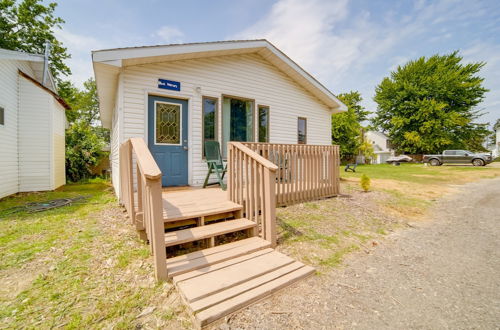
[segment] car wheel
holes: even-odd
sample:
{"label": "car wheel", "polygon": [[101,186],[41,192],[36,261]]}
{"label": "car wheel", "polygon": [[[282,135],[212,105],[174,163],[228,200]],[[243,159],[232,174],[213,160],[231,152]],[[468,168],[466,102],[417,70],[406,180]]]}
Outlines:
{"label": "car wheel", "polygon": [[437,159],[431,159],[429,163],[430,163],[431,166],[437,166],[441,165],[440,161]]}
{"label": "car wheel", "polygon": [[485,164],[485,162],[481,159],[474,159],[472,162],[473,165],[476,166],[484,166]]}

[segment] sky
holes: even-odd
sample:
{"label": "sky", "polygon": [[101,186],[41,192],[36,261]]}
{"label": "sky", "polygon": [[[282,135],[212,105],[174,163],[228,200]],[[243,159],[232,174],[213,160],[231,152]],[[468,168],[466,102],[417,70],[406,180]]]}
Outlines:
{"label": "sky", "polygon": [[58,37],[68,49],[72,57],[68,62],[73,74],[70,78],[78,87],[93,74],[91,60],[91,50],[148,45],[242,39],[267,39],[315,77],[335,94],[357,90],[363,97],[363,105],[370,111],[376,111],[376,104],[373,100],[376,86],[396,68],[410,60],[437,54],[446,54],[458,49],[465,62],[487,62],[479,75],[485,78],[484,84],[490,91],[478,108],[486,114],[478,121],[494,123],[500,116],[500,0],[402,0],[398,1],[380,0],[200,0],[60,0],[55,13],[66,21],[61,30],[56,31]]}

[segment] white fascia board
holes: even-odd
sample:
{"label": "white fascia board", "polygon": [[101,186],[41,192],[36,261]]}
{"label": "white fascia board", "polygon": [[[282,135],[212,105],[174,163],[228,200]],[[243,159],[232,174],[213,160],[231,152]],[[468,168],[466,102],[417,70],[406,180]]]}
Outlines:
{"label": "white fascia board", "polygon": [[28,53],[17,51],[8,50],[4,49],[0,49],[0,59],[13,60],[29,61],[34,62],[43,62],[44,60],[44,56],[42,55]]}
{"label": "white fascia board", "polygon": [[98,62],[121,60],[135,58],[160,56],[192,53],[216,51],[230,50],[251,48],[266,47],[268,43],[262,40],[258,40],[254,41],[228,42],[203,43],[195,44],[156,46],[149,46],[134,48],[104,50],[92,51],[93,61]]}

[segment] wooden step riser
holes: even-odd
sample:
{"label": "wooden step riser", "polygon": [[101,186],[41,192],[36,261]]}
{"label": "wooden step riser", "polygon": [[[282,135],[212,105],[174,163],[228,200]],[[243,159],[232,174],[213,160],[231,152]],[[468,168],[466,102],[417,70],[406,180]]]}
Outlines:
{"label": "wooden step riser", "polygon": [[223,302],[206,309],[196,314],[196,318],[199,327],[205,326],[221,318],[259,301],[296,282],[314,273],[314,268],[307,266],[301,268],[288,274],[266,283],[252,290],[247,291]]}
{"label": "wooden step riser", "polygon": [[[204,216],[194,217],[188,219],[178,220],[172,220],[164,219],[164,226],[166,230],[170,230],[187,226],[194,225],[205,225],[209,224],[214,221],[226,219],[232,219],[241,218],[241,211],[237,210],[235,211],[223,212],[211,215]],[[137,212],[135,226],[136,224],[136,230],[140,231],[145,229],[142,217],[144,213],[140,212]]]}
{"label": "wooden step riser", "polygon": [[181,230],[173,232],[169,232],[165,234],[165,245],[166,247],[178,245],[227,234],[253,228],[257,225],[255,223],[246,219],[236,219],[214,224],[192,228],[191,229]]}

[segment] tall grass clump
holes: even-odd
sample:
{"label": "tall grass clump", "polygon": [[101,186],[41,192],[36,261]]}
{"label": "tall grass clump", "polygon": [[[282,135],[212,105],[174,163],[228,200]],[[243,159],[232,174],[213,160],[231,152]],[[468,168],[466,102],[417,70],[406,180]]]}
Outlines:
{"label": "tall grass clump", "polygon": [[364,173],[361,177],[360,183],[361,187],[362,188],[364,192],[368,192],[370,188],[370,178],[365,174]]}

